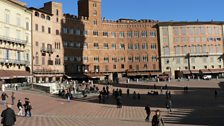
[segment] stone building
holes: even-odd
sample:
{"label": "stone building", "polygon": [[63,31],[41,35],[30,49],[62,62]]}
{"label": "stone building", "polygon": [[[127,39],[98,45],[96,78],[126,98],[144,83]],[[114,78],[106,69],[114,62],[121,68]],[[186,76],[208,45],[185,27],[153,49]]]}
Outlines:
{"label": "stone building", "polygon": [[202,22],[196,21],[198,22],[161,22],[158,24],[160,33],[159,32],[159,37],[161,56],[161,71],[165,73],[169,73],[172,78],[189,77],[200,77],[203,75],[210,74],[216,77],[224,72],[223,67],[223,37],[224,39],[223,32],[224,34],[223,24],[224,22],[213,22],[215,21],[207,22]]}
{"label": "stone building", "polygon": [[101,11],[101,0],[78,0],[78,16],[68,14],[64,14],[64,18],[62,22],[62,37],[64,45],[65,50],[64,54],[65,66],[65,74],[74,78],[89,78],[96,79],[94,78],[103,79],[116,80],[123,77],[146,77],[153,76],[157,75],[160,71],[159,58],[159,46],[157,38],[157,30],[156,25],[158,21],[148,20],[120,19],[115,21],[107,20],[104,18],[102,18]]}
{"label": "stone building", "polygon": [[43,82],[49,82],[62,81],[62,78],[64,74],[64,51],[62,42],[61,31],[61,23],[63,17],[62,4],[60,3],[53,2],[49,2],[44,4],[44,7],[37,9],[39,8],[30,8],[31,11],[32,9],[32,33],[33,51],[32,49],[33,55],[33,81],[34,83]]}
{"label": "stone building", "polygon": [[30,81],[32,77],[30,73],[32,69],[31,68],[32,64],[31,59],[31,16],[32,12],[27,8],[25,3],[19,2],[15,0],[1,0],[0,3],[0,37],[0,79],[5,83],[25,82]]}

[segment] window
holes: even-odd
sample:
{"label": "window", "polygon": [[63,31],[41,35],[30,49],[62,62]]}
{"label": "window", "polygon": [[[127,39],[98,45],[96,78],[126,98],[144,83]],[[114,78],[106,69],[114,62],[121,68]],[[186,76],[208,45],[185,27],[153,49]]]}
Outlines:
{"label": "window", "polygon": [[139,68],[139,65],[136,65],[136,69],[138,72]]}
{"label": "window", "polygon": [[[77,30],[73,30],[75,31],[75,35],[80,35],[81,33],[82,32],[78,29],[75,29]],[[98,31],[97,34],[98,36]]]}
{"label": "window", "polygon": [[194,37],[190,37],[190,42],[194,42]]}
{"label": "window", "polygon": [[175,48],[175,54],[178,55],[180,54],[180,48],[181,47],[177,46]]}
{"label": "window", "polygon": [[148,65],[146,64],[144,64],[143,68],[146,69],[148,68]]}
{"label": "window", "polygon": [[112,39],[113,38],[117,37],[116,36],[116,33],[115,32],[111,32]]}
{"label": "window", "polygon": [[104,57],[104,62],[109,62],[109,57]]}
{"label": "window", "polygon": [[115,62],[117,62],[117,58],[116,57],[112,57],[112,61]]}
{"label": "window", "polygon": [[16,16],[16,24],[17,26],[21,26],[21,16],[22,15],[18,14]]}
{"label": "window", "polygon": [[83,45],[83,48],[86,49],[88,48],[88,43],[85,42]]}
{"label": "window", "polygon": [[125,44],[120,44],[120,49],[125,49]]}
{"label": "window", "polygon": [[121,64],[121,69],[124,69],[125,67],[125,65],[123,64]]}
{"label": "window", "polygon": [[60,34],[59,30],[56,30],[56,35],[59,35]]}
{"label": "window", "polygon": [[5,51],[5,55],[4,58],[8,60],[10,56],[10,52],[7,48]]}
{"label": "window", "polygon": [[39,17],[39,13],[37,12],[35,12],[35,16]]}
{"label": "window", "polygon": [[97,20],[93,20],[93,24],[96,25],[97,25]]}
{"label": "window", "polygon": [[147,43],[143,43],[142,45],[142,49],[148,49],[148,44]]}
{"label": "window", "polygon": [[152,56],[152,62],[156,62],[157,61],[157,57],[156,56]]}
{"label": "window", "polygon": [[192,27],[190,27],[189,30],[190,35],[193,35],[194,33],[194,28]]}
{"label": "window", "polygon": [[196,42],[200,42],[200,37],[196,37]]}
{"label": "window", "polygon": [[187,48],[187,46],[183,46],[182,49],[183,47],[183,54],[187,54],[188,53]]}
{"label": "window", "polygon": [[140,62],[140,56],[135,56],[135,60],[136,62]]}
{"label": "window", "polygon": [[120,32],[120,38],[124,38],[125,36],[124,32]]}
{"label": "window", "polygon": [[143,37],[147,37],[147,31],[142,31],[141,36]]}
{"label": "window", "polygon": [[99,62],[99,57],[94,57],[94,62]]}
{"label": "window", "polygon": [[165,43],[169,41],[168,40],[167,38],[163,38],[163,42]]}
{"label": "window", "polygon": [[133,68],[132,65],[129,65],[129,69],[132,69]]}
{"label": "window", "polygon": [[180,58],[176,58],[176,64],[180,64]]}
{"label": "window", "polygon": [[208,52],[207,51],[206,47],[207,49],[206,45],[203,45],[202,48],[202,52],[204,53]]}
{"label": "window", "polygon": [[56,9],[56,15],[59,16],[59,11],[60,10]]}
{"label": "window", "polygon": [[162,31],[163,35],[166,35],[164,36],[168,35],[168,28],[162,28]]}
{"label": "window", "polygon": [[88,35],[88,31],[86,30],[84,30],[83,33],[84,36],[87,36]]}
{"label": "window", "polygon": [[97,15],[97,11],[95,10],[94,9],[93,15],[96,16]]}
{"label": "window", "polygon": [[128,43],[128,49],[131,50],[133,49],[133,45],[130,43]]}
{"label": "window", "polygon": [[179,38],[175,37],[177,38],[174,38],[174,42],[179,42]]}
{"label": "window", "polygon": [[27,20],[26,25],[26,30],[29,30],[29,22]]}
{"label": "window", "polygon": [[187,38],[183,37],[182,40],[182,42],[187,42]]}
{"label": "window", "polygon": [[203,27],[200,28],[200,33],[204,35],[205,33],[205,28]]}
{"label": "window", "polygon": [[116,65],[113,65],[113,69],[116,69]]}
{"label": "window", "polygon": [[52,28],[48,27],[48,33],[51,34],[51,29]]}
{"label": "window", "polygon": [[151,38],[152,37],[156,37],[156,33],[157,32],[153,31],[151,32],[150,33]]}
{"label": "window", "polygon": [[93,4],[93,7],[97,7],[97,3],[95,1]]}
{"label": "window", "polygon": [[109,66],[107,65],[105,65],[105,71],[108,72],[109,70]]}
{"label": "window", "polygon": [[38,24],[35,24],[35,30],[38,31]]}
{"label": "window", "polygon": [[201,47],[200,46],[196,46],[196,53],[199,54],[200,54],[201,50],[200,49]]}
{"label": "window", "polygon": [[221,52],[220,49],[220,45],[216,45],[216,53],[220,53]]}
{"label": "window", "polygon": [[139,32],[138,31],[134,31],[134,37],[138,38],[139,36]]}
{"label": "window", "polygon": [[143,56],[142,58],[144,62],[148,62],[148,56]]}
{"label": "window", "polygon": [[41,18],[45,19],[45,15],[43,14],[41,14]]}
{"label": "window", "polygon": [[98,43],[94,43],[94,47],[95,49],[99,49],[99,47]]}
{"label": "window", "polygon": [[83,57],[83,62],[86,62],[84,63],[88,62],[88,57]]}
{"label": "window", "polygon": [[195,57],[191,57],[190,61],[191,59],[191,63],[195,63]]}
{"label": "window", "polygon": [[93,35],[96,36],[98,36],[98,31],[93,31]]}
{"label": "window", "polygon": [[9,24],[10,22],[10,11],[6,9],[5,12],[5,22]]}
{"label": "window", "polygon": [[210,34],[211,36],[212,32],[212,27],[208,27],[207,30],[208,28],[208,34]]}
{"label": "window", "polygon": [[184,27],[181,28],[181,33],[182,35],[186,35],[186,28]]}
{"label": "window", "polygon": [[123,62],[125,62],[125,57],[120,57],[120,61]]}
{"label": "window", "polygon": [[111,49],[116,49],[116,44],[111,44]]}
{"label": "window", "polygon": [[210,53],[214,53],[214,46],[212,45],[210,45],[209,49]]}
{"label": "window", "polygon": [[133,62],[133,56],[128,56],[128,60],[129,62]]}
{"label": "window", "polygon": [[51,17],[50,19],[50,16],[47,16],[46,19],[50,21]]}
{"label": "window", "polygon": [[42,57],[42,65],[45,65],[45,57]]}
{"label": "window", "polygon": [[163,46],[163,51],[164,55],[170,55],[170,50],[168,46],[164,47]]}
{"label": "window", "polygon": [[38,46],[38,42],[36,40],[35,45]]}
{"label": "window", "polygon": [[45,32],[45,29],[43,25],[42,28],[42,32]]}
{"label": "window", "polygon": [[104,49],[108,49],[108,43],[104,43],[103,46]]}
{"label": "window", "polygon": [[139,44],[137,43],[134,44],[134,49],[137,50],[139,49]]}
{"label": "window", "polygon": [[194,46],[190,46],[190,53],[193,53],[194,55],[195,51],[194,48],[195,50]]}
{"label": "window", "polygon": [[63,28],[62,30],[64,34],[67,34],[68,33],[68,29],[67,28]]}
{"label": "window", "polygon": [[175,27],[173,28],[174,32],[175,35],[179,35],[179,31],[178,27]]}
{"label": "window", "polygon": [[106,37],[108,36],[108,32],[103,32],[103,36],[107,36]]}
{"label": "window", "polygon": [[38,53],[35,57],[35,64],[38,65],[39,64],[39,60]]}
{"label": "window", "polygon": [[128,32],[127,33],[128,38],[132,38],[132,32],[130,31]]}

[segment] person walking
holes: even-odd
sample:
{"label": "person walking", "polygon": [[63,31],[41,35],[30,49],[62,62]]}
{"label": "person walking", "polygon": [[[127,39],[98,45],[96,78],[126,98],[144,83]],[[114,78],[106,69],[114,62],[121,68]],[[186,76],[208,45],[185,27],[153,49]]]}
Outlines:
{"label": "person walking", "polygon": [[161,116],[160,110],[156,110],[155,113],[155,114],[152,119],[152,126],[164,126],[164,122],[162,117]]}
{"label": "person walking", "polygon": [[151,112],[149,104],[148,103],[146,107],[145,105],[145,110],[147,115],[145,120],[148,121],[149,121],[150,116]]}
{"label": "person walking", "polygon": [[16,116],[14,111],[11,107],[11,104],[7,104],[6,106],[8,107],[4,110],[3,111],[1,114],[2,119],[1,120],[1,124],[2,122],[3,126],[13,126],[15,124],[16,120]]}
{"label": "person walking", "polygon": [[19,110],[18,114],[16,115],[22,116],[23,112],[22,113],[23,109],[23,106],[21,100],[18,100],[17,107]]}
{"label": "person walking", "polygon": [[15,92],[12,92],[11,99],[12,105],[14,105],[15,97]]}

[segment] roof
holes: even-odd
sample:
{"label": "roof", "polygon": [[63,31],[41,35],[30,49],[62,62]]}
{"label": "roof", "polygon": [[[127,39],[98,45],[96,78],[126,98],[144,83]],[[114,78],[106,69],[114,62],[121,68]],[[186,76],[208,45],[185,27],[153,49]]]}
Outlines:
{"label": "roof", "polygon": [[224,24],[224,21],[176,21],[178,22],[174,21],[171,21],[167,22],[159,22],[158,25],[161,26],[171,26],[186,25],[196,25],[211,24],[220,25]]}

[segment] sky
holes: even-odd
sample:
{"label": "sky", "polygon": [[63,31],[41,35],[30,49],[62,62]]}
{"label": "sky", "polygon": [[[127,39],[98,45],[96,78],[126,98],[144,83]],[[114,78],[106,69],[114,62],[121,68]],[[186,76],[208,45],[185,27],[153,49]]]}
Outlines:
{"label": "sky", "polygon": [[[224,0],[102,0],[102,17],[105,17],[107,19],[116,20],[121,18],[138,19],[150,19],[162,21],[197,21],[195,20],[204,21],[224,21]],[[69,13],[75,15],[79,14],[78,13],[77,2],[79,0],[52,0],[54,1],[63,3],[63,9],[64,13]],[[43,6],[43,3],[50,1],[51,0],[20,0],[27,3],[29,7],[34,7],[39,8]]]}

